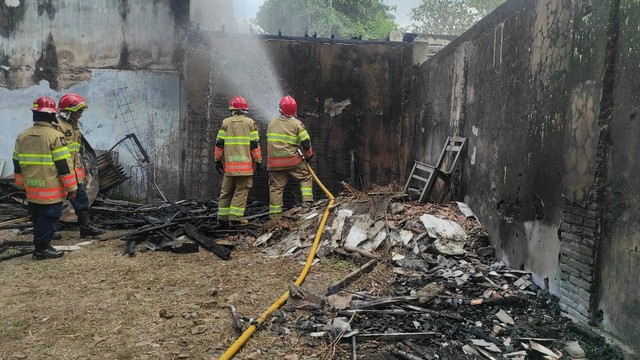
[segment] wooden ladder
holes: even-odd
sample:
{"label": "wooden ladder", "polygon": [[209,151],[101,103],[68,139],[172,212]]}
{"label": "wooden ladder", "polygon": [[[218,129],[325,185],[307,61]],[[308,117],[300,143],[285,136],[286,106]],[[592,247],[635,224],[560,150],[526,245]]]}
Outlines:
{"label": "wooden ladder", "polygon": [[420,202],[424,202],[425,199],[431,192],[436,180],[438,170],[434,166],[417,161],[415,161],[414,165],[404,189],[404,193],[408,193],[409,189],[415,189],[420,194],[418,200]]}
{"label": "wooden ladder", "polygon": [[452,177],[458,166],[461,155],[465,148],[467,142],[467,138],[455,136],[448,137],[437,161],[435,166],[417,161],[415,162],[404,189],[404,193],[408,194],[410,188],[419,193],[418,202],[424,202],[429,197],[434,187],[437,180],[440,179],[444,182],[443,192],[438,202],[443,202],[447,194],[451,189]]}

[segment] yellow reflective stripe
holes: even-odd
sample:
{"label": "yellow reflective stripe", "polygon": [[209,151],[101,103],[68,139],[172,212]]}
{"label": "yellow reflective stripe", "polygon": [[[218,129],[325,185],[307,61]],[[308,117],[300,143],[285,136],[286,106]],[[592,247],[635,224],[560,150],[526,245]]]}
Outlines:
{"label": "yellow reflective stripe", "polygon": [[72,142],[67,144],[67,149],[68,147],[69,152],[73,153],[74,152],[79,152],[80,150],[81,144],[77,142]]}
{"label": "yellow reflective stripe", "polygon": [[225,145],[249,145],[250,143],[250,137],[246,136],[228,136],[226,137],[225,138]]}
{"label": "yellow reflective stripe", "polygon": [[53,150],[52,153],[53,160],[56,161],[68,158],[72,157],[71,156],[69,149],[65,146],[61,147]]}
{"label": "yellow reflective stripe", "polygon": [[285,134],[273,133],[267,133],[267,142],[283,142],[294,145],[298,145],[298,142],[296,137]]}
{"label": "yellow reflective stripe", "polygon": [[19,154],[19,165],[54,165],[54,160],[51,154]]}
{"label": "yellow reflective stripe", "polygon": [[13,155],[13,160],[19,160],[19,154],[17,150],[15,149],[14,148]]}
{"label": "yellow reflective stripe", "polygon": [[308,132],[305,130],[304,130],[300,133],[299,133],[297,138],[299,142],[310,139]]}
{"label": "yellow reflective stripe", "polygon": [[259,140],[259,135],[257,130],[255,130],[250,132],[250,138],[252,141],[256,141]]}
{"label": "yellow reflective stripe", "polygon": [[226,131],[225,131],[221,129],[218,131],[217,138],[222,139],[224,140],[226,137]]}
{"label": "yellow reflective stripe", "polygon": [[269,214],[277,214],[282,212],[282,205],[274,205],[270,204],[269,207]]}
{"label": "yellow reflective stripe", "polygon": [[232,206],[230,208],[229,215],[239,216],[243,216],[245,211],[245,208],[241,208]]}
{"label": "yellow reflective stripe", "polygon": [[228,207],[223,207],[225,208],[220,207],[219,209],[218,207],[218,215],[228,215],[230,211],[230,208]]}
{"label": "yellow reflective stripe", "polygon": [[312,195],[312,188],[301,188],[301,192],[303,196],[306,195]]}

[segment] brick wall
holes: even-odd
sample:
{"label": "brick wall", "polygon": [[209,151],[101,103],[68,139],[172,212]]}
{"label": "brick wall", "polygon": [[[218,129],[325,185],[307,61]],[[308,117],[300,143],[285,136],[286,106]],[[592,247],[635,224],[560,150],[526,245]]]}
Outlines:
{"label": "brick wall", "polygon": [[562,310],[569,315],[579,320],[587,322],[590,317],[590,309],[593,301],[594,287],[594,268],[596,252],[596,248],[600,234],[600,227],[597,221],[597,208],[595,204],[585,207],[567,200],[565,205],[562,224],[559,231],[559,237],[561,241],[559,260],[560,274],[560,305]]}

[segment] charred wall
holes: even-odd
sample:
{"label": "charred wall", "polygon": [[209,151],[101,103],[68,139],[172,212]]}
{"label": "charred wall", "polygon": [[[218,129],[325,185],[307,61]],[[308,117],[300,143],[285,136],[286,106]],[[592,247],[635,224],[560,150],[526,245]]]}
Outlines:
{"label": "charred wall", "polygon": [[597,251],[595,280],[598,284],[596,296],[593,302],[591,318],[593,323],[613,332],[636,349],[640,349],[637,324],[640,319],[640,298],[637,293],[640,269],[640,226],[638,220],[640,213],[640,185],[637,180],[640,175],[640,162],[637,155],[640,151],[640,129],[638,122],[640,95],[640,11],[637,1],[621,0],[614,2],[620,6],[615,9],[612,19],[613,25],[608,37],[611,45],[606,59],[612,64],[604,80],[609,82],[609,99],[602,105],[607,107],[608,112],[604,113],[601,132],[608,132],[602,143],[608,152],[603,160],[602,180],[606,180],[599,194],[601,200],[603,217],[600,222],[603,229],[603,235]]}
{"label": "charred wall", "polygon": [[107,68],[137,70],[180,70],[183,57],[182,39],[189,26],[189,2],[175,0],[147,1],[139,0],[94,2],[70,1],[21,0],[14,2],[0,2],[0,43],[2,50],[0,57],[3,75],[0,79],[0,86],[13,89],[31,86],[46,79],[54,90],[66,88],[87,80],[89,68]]}
{"label": "charred wall", "polygon": [[639,271],[637,225],[638,208],[635,193],[638,166],[634,156],[638,149],[637,109],[638,51],[638,5],[632,1],[595,2],[590,1],[512,0],[507,2],[420,67],[409,104],[405,109],[414,115],[410,141],[413,149],[408,167],[416,160],[434,163],[448,135],[461,135],[470,140],[462,172],[462,199],[470,204],[490,231],[497,252],[510,266],[532,271],[537,282],[559,296],[563,311],[577,319],[599,326],[638,349],[638,331],[632,324],[638,322],[636,284]]}

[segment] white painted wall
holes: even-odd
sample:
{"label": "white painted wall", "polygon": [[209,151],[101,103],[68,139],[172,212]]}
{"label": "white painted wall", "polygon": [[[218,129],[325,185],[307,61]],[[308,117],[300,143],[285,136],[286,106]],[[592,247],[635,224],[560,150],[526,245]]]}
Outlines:
{"label": "white painted wall", "polygon": [[[177,173],[178,164],[170,160],[179,150],[176,145],[180,112],[180,81],[179,72],[108,70],[91,70],[91,80],[58,92],[51,90],[45,80],[36,86],[17,90],[0,89],[0,120],[3,129],[0,133],[0,158],[8,162],[0,175],[5,178],[13,173],[11,159],[15,138],[20,132],[32,124],[31,105],[34,99],[47,94],[57,100],[65,93],[72,92],[83,95],[88,102],[89,110],[85,112],[81,120],[82,130],[89,143],[97,150],[108,150],[129,132],[115,100],[113,90],[123,88],[139,130],[138,134],[156,167],[164,173]],[[121,145],[117,149],[126,172],[134,177],[131,181],[132,194],[141,197],[145,196],[144,180],[134,159],[127,150],[127,146]],[[178,176],[166,176],[158,180],[160,188],[174,188]],[[128,146],[135,152],[135,146]],[[134,144],[128,141],[123,144]]]}

